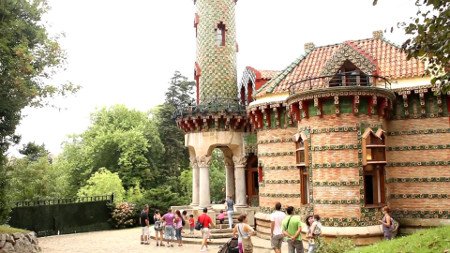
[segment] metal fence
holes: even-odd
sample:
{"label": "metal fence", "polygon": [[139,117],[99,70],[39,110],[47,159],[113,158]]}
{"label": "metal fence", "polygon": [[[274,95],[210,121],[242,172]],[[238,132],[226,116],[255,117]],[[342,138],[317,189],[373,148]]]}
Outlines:
{"label": "metal fence", "polygon": [[12,209],[12,213],[9,225],[19,228],[35,231],[38,236],[43,236],[103,230],[112,228],[110,223],[111,215],[111,210],[109,206],[113,201],[113,195],[108,196],[102,196],[79,198],[46,200],[38,201],[22,202],[16,203],[16,206]]}

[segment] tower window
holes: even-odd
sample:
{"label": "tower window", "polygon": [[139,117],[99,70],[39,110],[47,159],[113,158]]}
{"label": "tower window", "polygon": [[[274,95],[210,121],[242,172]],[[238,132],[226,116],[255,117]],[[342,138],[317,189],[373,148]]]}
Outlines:
{"label": "tower window", "polygon": [[306,136],[303,134],[299,134],[296,138],[295,147],[296,145],[296,165],[299,171],[300,177],[300,183],[301,203],[302,205],[310,203],[309,202],[308,194],[309,192],[310,186],[309,181],[309,177],[307,165],[307,154],[308,146],[306,142],[305,144]]}
{"label": "tower window", "polygon": [[221,22],[220,22],[217,27],[216,30],[216,45],[219,46],[225,46],[226,30],[225,24],[224,24]]}
{"label": "tower window", "polygon": [[362,136],[363,156],[363,169],[365,201],[366,206],[371,206],[373,205],[378,206],[385,203],[385,171],[386,157],[385,153],[386,151],[384,130],[379,129],[375,134],[369,127]]}

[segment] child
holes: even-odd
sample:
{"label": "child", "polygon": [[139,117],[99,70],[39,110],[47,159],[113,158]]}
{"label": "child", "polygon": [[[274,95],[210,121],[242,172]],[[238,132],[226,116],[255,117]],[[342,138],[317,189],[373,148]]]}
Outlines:
{"label": "child", "polygon": [[220,224],[223,224],[225,216],[224,211],[222,210],[220,210],[220,215],[219,213],[218,217]]}
{"label": "child", "polygon": [[193,214],[190,214],[189,217],[190,217],[189,219],[190,233],[191,235],[195,233],[194,232],[195,222],[193,216],[194,218]]}

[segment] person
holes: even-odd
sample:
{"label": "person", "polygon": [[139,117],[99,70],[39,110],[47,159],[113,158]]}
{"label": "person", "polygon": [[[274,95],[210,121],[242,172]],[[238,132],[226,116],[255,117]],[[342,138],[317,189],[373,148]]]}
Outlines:
{"label": "person", "polygon": [[223,225],[224,221],[225,216],[224,218],[225,215],[223,210],[220,210],[220,212],[218,216],[218,218],[221,225],[222,223]]}
{"label": "person", "polygon": [[189,225],[185,223],[187,222],[185,221],[188,221],[187,211],[185,210],[182,211],[183,224],[183,228],[185,228],[186,225]]}
{"label": "person", "polygon": [[227,212],[229,227],[231,230],[233,227],[233,220],[234,206],[234,202],[232,198],[232,196],[228,196],[228,199],[226,200]]}
{"label": "person", "polygon": [[155,238],[156,242],[156,246],[164,246],[163,241],[163,230],[164,228],[162,218],[159,210],[155,210],[155,212],[153,217],[155,224],[154,222]]}
{"label": "person", "polygon": [[197,220],[202,224],[202,230],[201,228],[202,236],[202,242],[200,251],[203,252],[207,251],[208,249],[207,240],[209,239],[210,233],[210,228],[212,225],[212,220],[207,214],[208,211],[206,207],[203,210],[203,214],[200,215]]}
{"label": "person", "polygon": [[165,224],[165,229],[164,236],[168,247],[173,247],[173,246],[172,242],[175,236],[175,230],[174,223],[175,215],[173,214],[171,209],[169,207],[168,212],[161,218],[164,220]]}
{"label": "person", "polygon": [[318,240],[319,235],[320,237],[322,226],[320,220],[320,216],[316,214],[317,215],[309,215],[305,220],[308,230],[307,229],[308,247],[308,253],[313,253],[317,251],[319,241]]}
{"label": "person", "polygon": [[288,253],[303,253],[303,245],[302,241],[301,236],[302,223],[299,216],[295,215],[294,214],[294,207],[290,206],[286,207],[287,215],[284,219],[282,223],[282,227],[283,235],[287,238],[288,248]]}
{"label": "person", "polygon": [[181,212],[178,210],[176,210],[176,214],[175,218],[174,223],[176,234],[176,238],[178,242],[178,245],[179,247],[182,246],[182,236],[183,222],[183,218]]}
{"label": "person", "polygon": [[382,209],[383,216],[382,220],[379,220],[380,223],[382,223],[382,228],[385,240],[391,240],[392,238],[392,231],[394,230],[394,226],[392,217],[390,215],[390,209],[388,206],[384,206]]}
{"label": "person", "polygon": [[140,216],[140,222],[142,229],[141,240],[141,244],[144,244],[149,245],[149,216],[148,218],[149,206],[147,205],[145,205],[143,210],[141,211]]}
{"label": "person", "polygon": [[272,248],[275,252],[276,253],[281,253],[281,248],[282,242],[284,238],[281,226],[283,221],[286,216],[286,214],[285,213],[281,211],[281,204],[282,203],[278,202],[275,205],[275,211],[270,215],[271,225],[271,244]]}
{"label": "person", "polygon": [[190,214],[189,222],[190,234],[192,235],[194,234],[195,222],[193,214]]}
{"label": "person", "polygon": [[251,236],[255,234],[255,233],[252,227],[247,224],[247,218],[246,214],[241,214],[238,218],[239,223],[234,227],[233,231],[233,235],[234,237],[238,236],[238,243],[239,253],[252,253],[253,251],[253,245],[251,240]]}

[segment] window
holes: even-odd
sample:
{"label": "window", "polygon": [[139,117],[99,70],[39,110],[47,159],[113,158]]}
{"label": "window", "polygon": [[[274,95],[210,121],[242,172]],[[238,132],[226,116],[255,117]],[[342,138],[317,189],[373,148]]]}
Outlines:
{"label": "window", "polygon": [[385,204],[385,169],[386,159],[385,150],[386,148],[384,131],[380,129],[375,133],[370,128],[365,131],[362,141],[363,149],[363,172],[365,199],[366,206],[379,206]]}
{"label": "window", "polygon": [[368,86],[369,82],[369,78],[352,63],[350,61],[346,60],[339,70],[337,72],[335,76],[330,80],[329,85],[330,87],[335,86]]}
{"label": "window", "polygon": [[296,139],[295,145],[296,149],[295,156],[296,154],[296,165],[299,170],[300,182],[301,204],[309,204],[309,192],[310,188],[309,181],[309,177],[307,165],[307,158],[308,146],[306,142],[306,136],[302,133],[296,135],[295,139]]}
{"label": "window", "polygon": [[216,45],[219,46],[225,46],[225,42],[226,32],[225,25],[221,22],[220,22],[217,27],[216,30]]}

